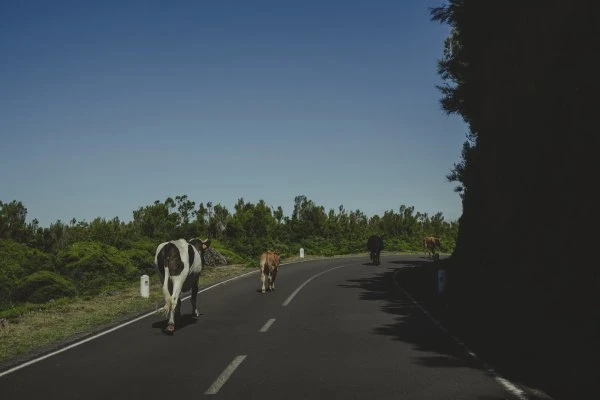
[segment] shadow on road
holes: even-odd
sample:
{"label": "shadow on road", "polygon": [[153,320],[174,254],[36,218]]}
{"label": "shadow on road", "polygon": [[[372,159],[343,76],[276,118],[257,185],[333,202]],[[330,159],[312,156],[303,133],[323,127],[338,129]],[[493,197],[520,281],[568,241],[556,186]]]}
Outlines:
{"label": "shadow on road", "polygon": [[[478,369],[485,368],[478,360],[468,357],[463,349],[449,336],[443,333],[410,299],[405,296],[400,288],[394,284],[394,279],[398,278],[400,272],[398,268],[390,268],[389,265],[399,266],[403,269],[418,269],[430,264],[432,261],[416,260],[407,261],[387,261],[382,264],[381,272],[373,276],[366,278],[349,280],[337,286],[349,289],[360,289],[359,297],[363,300],[371,300],[384,301],[383,311],[395,316],[395,323],[372,328],[374,334],[385,335],[397,340],[414,344],[416,349],[424,354],[413,361],[422,365],[438,368],[443,367],[466,367]],[[434,290],[434,283],[421,278],[421,282],[415,282],[419,287],[419,292],[425,293]]]}
{"label": "shadow on road", "polygon": [[364,266],[377,266],[373,263],[371,262],[367,262],[362,264]]}
{"label": "shadow on road", "polygon": [[[597,369],[592,361],[597,356],[583,345],[594,341],[588,337],[598,329],[589,329],[580,335],[580,342],[565,342],[562,338],[570,337],[563,334],[569,327],[558,328],[565,322],[552,325],[551,321],[540,321],[535,330],[524,330],[518,326],[506,324],[496,324],[496,329],[486,325],[485,320],[503,318],[498,315],[465,315],[456,308],[449,306],[445,299],[437,293],[437,270],[443,263],[435,263],[428,257],[416,256],[408,260],[388,258],[378,268],[376,275],[359,279],[348,280],[339,287],[360,290],[359,297],[363,300],[374,300],[383,301],[382,310],[395,316],[394,323],[373,327],[373,334],[384,335],[400,341],[413,344],[423,354],[412,362],[435,368],[446,368],[465,367],[486,370],[483,362],[468,355],[462,346],[441,330],[405,295],[405,291],[420,304],[423,308],[484,361],[490,363],[502,376],[523,388],[530,400],[583,398],[572,394],[581,394],[598,388],[600,380],[592,378]],[[535,322],[527,326],[536,326]]]}
{"label": "shadow on road", "polygon": [[[198,322],[198,318],[197,318],[191,314],[184,314],[175,319],[175,334],[182,329],[190,325],[196,324]],[[152,325],[152,328],[159,329],[166,334],[172,334],[167,332],[166,328],[168,323],[167,319],[162,319],[164,320],[154,322]]]}

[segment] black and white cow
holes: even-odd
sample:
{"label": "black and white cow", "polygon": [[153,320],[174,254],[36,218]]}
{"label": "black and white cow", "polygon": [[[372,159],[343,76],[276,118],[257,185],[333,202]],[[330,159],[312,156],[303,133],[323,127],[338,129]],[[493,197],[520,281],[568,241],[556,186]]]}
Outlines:
{"label": "black and white cow", "polygon": [[370,253],[370,259],[373,264],[378,265],[380,264],[380,254],[384,246],[383,239],[381,236],[373,235],[368,238],[367,247]]}
{"label": "black and white cow", "polygon": [[199,316],[196,303],[199,276],[203,266],[201,253],[210,246],[210,240],[202,241],[198,239],[194,239],[189,242],[183,239],[180,239],[162,243],[157,247],[155,257],[155,264],[163,283],[163,292],[165,300],[165,305],[157,312],[163,312],[168,319],[167,332],[172,333],[175,329],[175,314],[180,315],[181,305],[180,297],[182,292],[185,292],[191,289],[191,297],[192,313],[195,318]]}

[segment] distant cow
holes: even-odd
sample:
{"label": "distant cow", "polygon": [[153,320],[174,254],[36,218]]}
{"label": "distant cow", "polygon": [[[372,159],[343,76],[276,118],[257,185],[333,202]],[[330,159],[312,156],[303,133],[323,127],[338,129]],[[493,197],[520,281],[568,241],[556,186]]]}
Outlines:
{"label": "distant cow", "polygon": [[261,278],[262,286],[261,291],[265,294],[265,281],[268,280],[267,288],[271,291],[275,290],[275,285],[274,285],[280,263],[280,257],[278,253],[273,251],[267,251],[261,254],[260,261]]}
{"label": "distant cow", "polygon": [[439,249],[441,245],[440,240],[439,238],[432,236],[428,236],[424,238],[424,247],[425,253],[432,257],[436,257],[436,249]]}
{"label": "distant cow", "polygon": [[196,301],[198,289],[198,279],[203,266],[201,253],[210,246],[210,240],[202,241],[198,239],[193,240],[193,244],[189,243],[185,239],[180,239],[162,243],[157,248],[155,256],[155,264],[163,283],[163,292],[165,300],[165,305],[157,311],[163,312],[168,319],[167,332],[172,333],[175,329],[175,314],[180,315],[181,309],[181,302],[180,297],[182,292],[192,290],[191,296],[192,314],[195,317],[200,316],[196,307]]}
{"label": "distant cow", "polygon": [[381,236],[373,235],[368,238],[367,248],[370,253],[370,259],[373,264],[378,265],[380,264],[380,254],[384,247],[383,239]]}

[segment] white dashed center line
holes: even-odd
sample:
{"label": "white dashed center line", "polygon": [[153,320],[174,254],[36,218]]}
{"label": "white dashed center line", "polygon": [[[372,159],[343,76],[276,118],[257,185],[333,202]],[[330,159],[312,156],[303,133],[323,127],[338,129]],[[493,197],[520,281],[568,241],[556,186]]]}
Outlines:
{"label": "white dashed center line", "polygon": [[267,332],[267,331],[272,325],[275,321],[275,318],[271,318],[266,322],[260,330],[261,333]]}
{"label": "white dashed center line", "polygon": [[283,307],[287,306],[300,291],[309,283],[314,279],[321,275],[331,271],[339,268],[343,268],[345,266],[339,266],[332,268],[315,275],[307,280],[296,289],[282,304]]}
{"label": "white dashed center line", "polygon": [[205,393],[206,395],[213,394],[217,394],[221,388],[226,382],[237,368],[244,360],[248,356],[244,355],[240,355],[234,358],[234,359],[225,369],[213,383]]}

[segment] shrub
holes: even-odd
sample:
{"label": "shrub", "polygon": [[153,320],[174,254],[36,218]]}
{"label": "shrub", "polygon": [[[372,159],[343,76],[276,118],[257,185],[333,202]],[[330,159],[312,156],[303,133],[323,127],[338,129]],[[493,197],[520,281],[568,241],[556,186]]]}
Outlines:
{"label": "shrub", "polygon": [[139,273],[133,263],[126,253],[112,246],[96,242],[76,242],[57,254],[56,262],[59,272],[72,280],[83,294],[99,294],[105,286],[114,286],[135,279]]}
{"label": "shrub", "polygon": [[18,281],[35,272],[41,270],[53,270],[54,267],[51,256],[36,249],[28,247],[29,246],[10,240],[6,240],[0,239],[0,304],[6,304],[14,301],[14,292],[17,286]]}
{"label": "shrub", "polygon": [[130,261],[139,272],[146,273],[154,269],[154,253],[151,253],[145,250],[133,248],[132,249],[122,250],[123,255],[129,259]]}
{"label": "shrub", "polygon": [[20,301],[28,301],[34,303],[43,303],[52,299],[56,299],[64,297],[72,297],[76,295],[76,289],[72,282],[53,272],[49,271],[39,271],[30,275],[18,282],[17,288],[15,294],[16,299]]}

